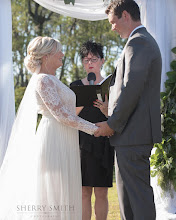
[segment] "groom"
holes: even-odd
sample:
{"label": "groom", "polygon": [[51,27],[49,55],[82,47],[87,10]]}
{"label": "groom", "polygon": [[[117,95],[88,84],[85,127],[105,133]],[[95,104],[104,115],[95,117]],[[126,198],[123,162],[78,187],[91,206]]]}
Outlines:
{"label": "groom", "polygon": [[[154,220],[156,216],[153,193],[150,183],[150,166],[149,157],[154,143],[161,142],[160,107],[160,91],[161,69],[161,55],[157,44],[153,37],[148,33],[145,27],[141,25],[139,8],[135,1],[131,0],[118,0],[110,3],[106,11],[109,21],[112,26],[112,30],[118,32],[122,38],[129,38],[119,60],[110,85],[110,93],[108,111],[109,118],[106,122],[96,123],[100,127],[94,136],[110,136],[110,142],[112,146],[115,146],[117,163],[116,172],[118,197],[119,201],[121,216],[121,220]],[[114,132],[113,136],[110,135]]]}

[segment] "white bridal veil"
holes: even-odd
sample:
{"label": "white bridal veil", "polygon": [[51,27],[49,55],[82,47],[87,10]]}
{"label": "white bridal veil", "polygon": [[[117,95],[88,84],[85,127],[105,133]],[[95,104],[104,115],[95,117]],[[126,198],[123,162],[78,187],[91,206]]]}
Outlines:
{"label": "white bridal veil", "polygon": [[[25,204],[25,201],[29,204],[29,200],[34,204],[34,194],[31,194],[27,202],[25,196],[28,191],[35,193],[36,187],[34,179],[37,179],[36,175],[37,167],[37,161],[35,157],[37,148],[35,148],[34,139],[36,130],[37,118],[37,107],[35,94],[36,80],[36,74],[33,74],[23,97],[22,101],[18,110],[17,116],[13,125],[13,126],[4,160],[0,170],[0,208],[0,219],[7,219],[3,217],[8,215],[7,214],[13,207],[14,213],[6,220],[16,219],[16,215],[17,203],[22,202],[19,204]],[[17,198],[23,199],[17,202]],[[20,184],[18,183],[20,179]]]}

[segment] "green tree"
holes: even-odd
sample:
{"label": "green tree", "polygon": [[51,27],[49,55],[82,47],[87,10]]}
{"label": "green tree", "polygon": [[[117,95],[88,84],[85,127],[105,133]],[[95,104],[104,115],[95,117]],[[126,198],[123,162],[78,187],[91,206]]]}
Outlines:
{"label": "green tree", "polygon": [[15,87],[20,86],[26,86],[30,77],[30,75],[24,67],[24,58],[26,55],[27,46],[30,40],[34,37],[39,35],[46,36],[50,36],[56,38],[60,40],[63,46],[63,51],[65,55],[63,62],[63,66],[57,70],[57,74],[60,79],[67,84],[71,81],[83,77],[85,74],[79,58],[79,49],[81,44],[86,41],[90,39],[94,40],[101,43],[105,46],[105,50],[104,50],[106,62],[104,66],[104,69],[107,74],[112,73],[114,69],[114,60],[116,60],[125,42],[121,40],[118,34],[111,31],[111,27],[107,20],[97,21],[86,21],[68,17],[63,16],[52,12],[40,6],[32,0],[12,0],[13,28],[13,55],[15,78]]}
{"label": "green tree", "polygon": [[12,0],[12,37],[13,41],[12,42],[13,58],[15,81],[15,88],[19,86],[23,86],[21,87],[27,86],[30,75],[26,69],[24,67],[24,57],[26,56],[27,46],[31,39],[39,35],[44,35],[43,32],[44,28],[44,23],[49,22],[53,13],[53,12],[50,11],[43,8],[33,1],[29,0]]}
{"label": "green tree", "polygon": [[15,111],[17,112],[19,106],[25,91],[26,87],[17,87],[15,90]]}
{"label": "green tree", "polygon": [[44,31],[43,28],[44,30],[44,24],[48,21],[50,21],[53,14],[54,13],[42,7],[38,4],[36,3],[32,0],[27,0],[28,12],[31,17],[32,20],[35,26],[35,31],[36,35],[42,36]]}
{"label": "green tree", "polygon": [[28,82],[27,75],[28,73],[25,71],[24,66],[24,58],[26,50],[26,47],[29,41],[30,37],[30,29],[32,24],[30,20],[29,19],[26,4],[24,0],[12,0],[12,36],[13,42],[12,40],[13,58],[13,63],[15,75],[15,87],[20,86],[26,86]]}

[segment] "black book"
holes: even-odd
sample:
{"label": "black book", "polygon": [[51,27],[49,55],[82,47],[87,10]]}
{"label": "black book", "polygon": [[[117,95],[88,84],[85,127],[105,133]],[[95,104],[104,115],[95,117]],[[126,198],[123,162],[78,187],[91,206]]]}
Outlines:
{"label": "black book", "polygon": [[105,99],[105,94],[109,95],[109,86],[112,75],[113,74],[110,74],[98,84],[96,85],[71,85],[70,87],[74,92],[76,95],[76,105],[77,107],[82,106],[93,106],[93,102],[97,99],[104,101]]}

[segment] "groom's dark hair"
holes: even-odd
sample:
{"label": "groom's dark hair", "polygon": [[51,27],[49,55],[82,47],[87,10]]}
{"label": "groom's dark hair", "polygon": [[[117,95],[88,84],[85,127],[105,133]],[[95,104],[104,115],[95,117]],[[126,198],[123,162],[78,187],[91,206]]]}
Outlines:
{"label": "groom's dark hair", "polygon": [[122,14],[124,10],[128,12],[130,14],[133,21],[140,21],[140,12],[138,4],[133,0],[114,0],[116,1],[112,1],[107,8],[105,12],[107,13],[105,14],[109,14],[112,13],[118,17],[119,20],[122,16]]}

